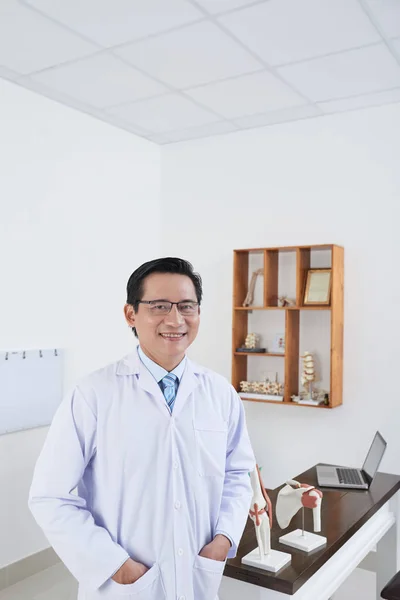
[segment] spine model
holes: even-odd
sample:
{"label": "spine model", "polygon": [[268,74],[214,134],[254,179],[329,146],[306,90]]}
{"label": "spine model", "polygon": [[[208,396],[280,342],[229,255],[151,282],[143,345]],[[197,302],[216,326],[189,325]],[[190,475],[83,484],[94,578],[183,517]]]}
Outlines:
{"label": "spine model", "polygon": [[303,356],[303,369],[301,377],[301,382],[309,394],[309,398],[312,399],[312,385],[315,380],[315,370],[313,357],[310,352],[305,352]]}

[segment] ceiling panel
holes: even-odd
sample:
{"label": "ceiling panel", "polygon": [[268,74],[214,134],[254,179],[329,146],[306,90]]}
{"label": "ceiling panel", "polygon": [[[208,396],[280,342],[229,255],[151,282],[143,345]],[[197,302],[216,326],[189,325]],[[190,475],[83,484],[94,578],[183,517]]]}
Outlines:
{"label": "ceiling panel", "polygon": [[241,118],[234,121],[239,127],[244,129],[251,128],[260,127],[273,124],[313,117],[320,116],[323,111],[312,105],[306,105],[304,106],[296,107],[288,109],[270,112],[265,114],[259,114]]}
{"label": "ceiling panel", "polygon": [[391,42],[392,45],[395,53],[396,53],[398,61],[400,62],[400,37],[399,39],[393,40]]}
{"label": "ceiling panel", "polygon": [[400,36],[400,0],[362,0],[365,5],[370,8],[375,19],[384,32],[389,37],[395,37]]}
{"label": "ceiling panel", "polygon": [[45,71],[32,76],[33,80],[46,85],[79,100],[99,108],[120,104],[147,97],[155,96],[166,92],[166,88],[160,84],[145,76],[116,58],[105,54],[98,55],[67,65]]}
{"label": "ceiling panel", "polygon": [[358,96],[341,100],[336,100],[319,103],[318,105],[324,113],[333,113],[340,112],[373,106],[379,106],[381,105],[400,101],[400,86],[399,88],[391,90]]}
{"label": "ceiling panel", "polygon": [[260,69],[260,63],[251,57],[249,53],[233,41],[211,22],[201,22],[176,31],[119,48],[115,53],[159,79],[179,89],[203,84],[223,78],[231,77]]}
{"label": "ceiling panel", "polygon": [[359,49],[348,51],[343,53],[313,60],[298,64],[278,68],[278,72],[289,82],[305,95],[315,102],[374,92],[400,86],[400,67],[384,44],[380,44]]}
{"label": "ceiling panel", "polygon": [[400,0],[0,0],[0,76],[65,105],[159,144],[169,143],[330,114],[400,101]]}
{"label": "ceiling panel", "polygon": [[189,100],[177,94],[170,94],[161,97],[155,98],[145,101],[133,103],[111,109],[107,112],[118,116],[129,122],[147,130],[152,133],[162,133],[174,130],[204,125],[219,120],[219,118],[208,111],[197,106]]}
{"label": "ceiling panel", "polygon": [[245,44],[272,66],[294,62],[343,50],[381,41],[380,36],[356,0],[270,0],[217,19]]}
{"label": "ceiling panel", "polygon": [[234,118],[252,114],[265,112],[298,105],[302,105],[306,102],[303,97],[291,90],[289,86],[267,71],[256,73],[207,85],[186,91],[185,93],[203,105],[217,112],[227,118]]}
{"label": "ceiling panel", "polygon": [[150,135],[149,131],[137,125],[134,125],[114,114],[103,112],[103,118],[109,123],[118,127],[126,130],[137,135],[146,137]]}
{"label": "ceiling panel", "polygon": [[196,0],[196,3],[205,9],[208,13],[213,14],[221,13],[242,7],[243,6],[254,3],[254,0]]}
{"label": "ceiling panel", "polygon": [[20,77],[20,74],[16,73],[16,72],[6,68],[0,65],[0,77],[10,80],[14,80]]}
{"label": "ceiling panel", "polygon": [[201,127],[194,127],[189,129],[170,132],[167,134],[168,142],[175,142],[192,139],[197,139],[217,135],[229,133],[238,130],[238,127],[231,123],[227,122],[216,122],[218,123],[207,124]]}
{"label": "ceiling panel", "polygon": [[35,80],[29,77],[22,77],[16,82],[25,88],[42,95],[55,101],[64,104],[77,110],[98,117],[98,116],[102,117],[103,113],[101,109],[95,107],[60,91],[54,88],[49,87],[43,83]]}
{"label": "ceiling panel", "polygon": [[63,27],[53,23],[35,12],[21,5],[15,0],[0,0],[0,64],[20,74],[28,74],[32,72],[41,70],[60,63],[72,60],[92,54],[98,50],[98,46],[90,43],[70,32]]}
{"label": "ceiling panel", "polygon": [[70,0],[25,0],[26,3],[34,7],[92,40],[105,47],[116,45],[135,40],[195,21],[203,18],[203,13],[185,0],[131,0]]}

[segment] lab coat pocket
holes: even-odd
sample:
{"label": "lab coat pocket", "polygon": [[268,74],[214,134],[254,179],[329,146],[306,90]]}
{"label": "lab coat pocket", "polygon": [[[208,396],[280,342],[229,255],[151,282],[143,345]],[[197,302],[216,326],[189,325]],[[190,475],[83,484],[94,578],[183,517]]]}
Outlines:
{"label": "lab coat pocket", "polygon": [[195,559],[193,576],[194,596],[194,600],[214,600],[217,596],[226,562],[227,561],[218,561],[197,555]]}
{"label": "lab coat pocket", "polygon": [[146,573],[135,582],[131,584],[117,584],[114,580],[110,579],[99,589],[99,593],[104,587],[104,592],[99,598],[104,598],[104,600],[117,600],[120,598],[126,600],[162,600],[166,598],[164,587],[162,582],[160,570],[157,564],[154,564]]}
{"label": "lab coat pocket", "polygon": [[196,460],[198,471],[201,476],[216,477],[223,477],[225,473],[226,454],[227,442],[227,422],[220,419],[210,417],[206,419],[200,419],[196,418],[193,423],[196,442]]}

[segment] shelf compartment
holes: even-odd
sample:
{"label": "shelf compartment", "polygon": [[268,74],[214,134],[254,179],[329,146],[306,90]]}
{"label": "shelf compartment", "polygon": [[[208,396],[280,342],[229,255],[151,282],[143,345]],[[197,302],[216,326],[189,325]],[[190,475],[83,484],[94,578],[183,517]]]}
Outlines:
{"label": "shelf compartment", "polygon": [[308,311],[300,310],[300,348],[298,360],[299,368],[299,390],[306,391],[300,382],[303,365],[303,360],[301,357],[305,351],[309,351],[312,355],[314,360],[316,380],[313,385],[316,388],[327,390],[331,398],[331,385],[330,381],[331,363],[330,351],[331,347],[331,313],[321,312],[312,314]]}
{"label": "shelf compartment", "polygon": [[[332,269],[333,253],[338,246],[330,245],[323,247],[316,247],[312,246],[308,247],[301,247],[297,248],[296,259],[297,264],[296,269],[296,304],[303,309],[304,295],[306,287],[308,269],[317,269],[321,268]],[[321,307],[315,306],[316,309]]]}
{"label": "shelf compartment", "polygon": [[264,254],[264,250],[256,251],[234,251],[234,271],[233,275],[234,279],[233,306],[248,309],[248,307],[242,307],[250,287],[250,284],[254,271],[261,269],[263,275],[259,275],[256,280],[253,300],[254,306],[250,307],[252,311],[258,307],[262,308],[265,304],[264,293],[265,267]]}

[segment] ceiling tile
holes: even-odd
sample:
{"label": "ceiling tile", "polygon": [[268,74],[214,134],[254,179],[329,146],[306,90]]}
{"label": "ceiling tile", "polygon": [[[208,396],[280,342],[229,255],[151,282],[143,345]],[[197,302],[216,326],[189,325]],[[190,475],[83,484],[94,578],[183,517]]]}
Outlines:
{"label": "ceiling tile", "polygon": [[186,91],[185,93],[200,103],[227,118],[234,118],[252,114],[265,112],[298,105],[304,105],[305,99],[291,90],[289,86],[267,71],[256,73],[218,82]]}
{"label": "ceiling tile", "polygon": [[32,76],[33,80],[37,81],[79,100],[99,108],[120,104],[165,93],[166,88],[117,59],[104,53],[74,63],[49,70]]}
{"label": "ceiling tile", "polygon": [[17,83],[28,89],[63,105],[100,120],[110,125],[115,126],[126,131],[143,137],[148,133],[144,130],[124,121],[116,116],[105,113],[105,111],[86,104],[68,96],[37,82],[31,80],[27,77],[25,77],[20,79]]}
{"label": "ceiling tile", "polygon": [[113,52],[152,75],[165,82],[178,88],[186,88],[207,83],[223,78],[231,77],[260,69],[260,64],[215,25],[209,22],[201,22],[170,33],[159,36],[120,48]]}
{"label": "ceiling tile", "polygon": [[140,136],[148,136],[150,132],[138,126],[128,122],[124,119],[123,119],[116,115],[112,114],[108,112],[103,111],[103,119],[109,123],[123,129]]}
{"label": "ceiling tile", "polygon": [[145,136],[147,137],[145,138],[155,143],[161,145],[165,144],[169,142],[169,139],[167,134],[153,134]]}
{"label": "ceiling tile", "polygon": [[6,68],[0,65],[0,77],[10,80],[14,80],[20,77],[20,74],[16,73],[16,72]]}
{"label": "ceiling tile", "polygon": [[375,19],[388,37],[395,37],[400,36],[400,0],[363,0],[366,5],[370,8]]}
{"label": "ceiling tile", "polygon": [[366,93],[374,92],[400,86],[400,68],[395,59],[383,43],[377,45],[317,59],[294,65],[278,68],[278,72],[297,89],[307,97],[315,102],[346,97]]}
{"label": "ceiling tile", "polygon": [[183,129],[198,126],[217,121],[218,117],[199,107],[189,100],[178,95],[171,94],[141,102],[137,102],[114,108],[109,110],[110,114],[114,114],[133,124],[145,129],[152,133],[162,133],[178,129]]}
{"label": "ceiling tile", "polygon": [[203,13],[185,0],[121,0],[60,0],[25,0],[25,2],[101,45],[107,47],[146,37],[203,18]]}
{"label": "ceiling tile", "polygon": [[276,111],[264,114],[254,115],[237,119],[234,121],[239,127],[244,129],[264,126],[279,123],[313,117],[320,116],[321,112],[318,108],[312,105],[306,105],[299,107]]}
{"label": "ceiling tile", "polygon": [[222,13],[234,9],[236,9],[249,4],[253,4],[255,0],[196,0],[197,4],[203,7],[208,13],[213,14]]}
{"label": "ceiling tile", "polygon": [[20,74],[27,74],[37,71],[68,61],[92,54],[98,50],[98,46],[83,40],[78,36],[13,0],[0,0],[0,64]]}
{"label": "ceiling tile", "polygon": [[319,103],[317,104],[325,114],[340,112],[373,106],[378,106],[390,103],[400,102],[400,86],[399,88],[391,90],[358,96],[341,100],[336,100]]}
{"label": "ceiling tile", "polygon": [[184,130],[169,132],[168,135],[168,142],[175,142],[193,139],[198,139],[232,132],[238,130],[238,127],[231,123],[223,121],[199,127],[195,127]]}
{"label": "ceiling tile", "polygon": [[95,116],[102,116],[102,111],[88,104],[61,92],[54,88],[50,88],[43,83],[34,80],[28,76],[20,77],[16,83],[34,92],[60,103],[85,113],[89,113]]}
{"label": "ceiling tile", "polygon": [[295,62],[343,50],[381,41],[380,36],[356,0],[285,0],[271,0],[218,18],[218,20],[252,50],[272,66]]}
{"label": "ceiling tile", "polygon": [[393,39],[391,43],[393,47],[395,52],[397,55],[398,60],[400,61],[400,38],[395,40],[394,41]]}

